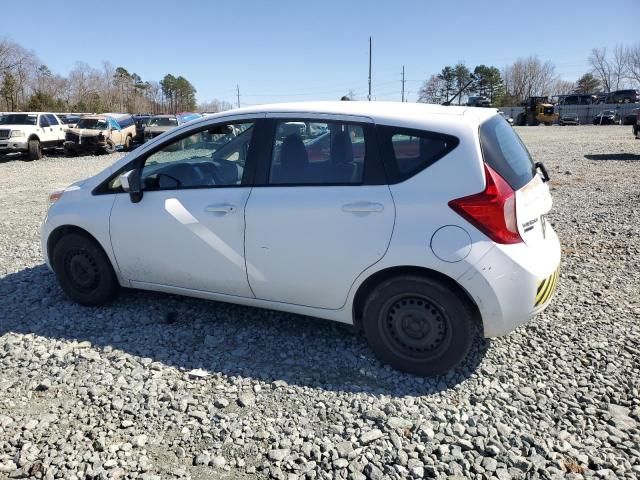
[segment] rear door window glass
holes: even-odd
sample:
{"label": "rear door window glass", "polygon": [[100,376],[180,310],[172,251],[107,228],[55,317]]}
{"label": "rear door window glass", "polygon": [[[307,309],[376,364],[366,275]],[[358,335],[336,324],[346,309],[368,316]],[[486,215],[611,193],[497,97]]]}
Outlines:
{"label": "rear door window glass", "polygon": [[483,156],[486,163],[501,176],[515,190],[522,188],[535,176],[535,165],[526,147],[512,127],[501,116],[496,116],[483,123],[480,127],[480,140]]}
{"label": "rear door window glass", "polygon": [[366,152],[364,128],[360,125],[338,122],[320,122],[291,119],[277,122],[272,152],[272,159],[269,183],[280,185],[355,185],[362,184]]}

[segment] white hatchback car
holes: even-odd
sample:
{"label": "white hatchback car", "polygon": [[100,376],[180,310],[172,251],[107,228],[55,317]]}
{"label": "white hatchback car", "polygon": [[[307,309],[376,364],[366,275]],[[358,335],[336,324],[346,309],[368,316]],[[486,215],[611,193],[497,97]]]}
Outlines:
{"label": "white hatchback car", "polygon": [[100,305],[112,299],[120,287],[147,289],[285,311],[348,323],[361,329],[378,358],[399,369],[422,375],[444,374],[465,358],[478,327],[487,338],[505,334],[547,307],[556,288],[561,244],[545,216],[552,206],[544,165],[534,163],[513,128],[493,109],[372,102],[330,102],[271,105],[224,112],[184,124],[129,153],[107,170],[51,195],[52,204],[42,226],[42,251],[66,295],[84,305]]}

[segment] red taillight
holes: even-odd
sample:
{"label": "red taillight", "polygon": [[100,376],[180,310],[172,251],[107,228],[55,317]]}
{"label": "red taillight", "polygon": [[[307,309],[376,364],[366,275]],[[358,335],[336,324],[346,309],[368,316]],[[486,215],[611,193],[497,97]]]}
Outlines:
{"label": "red taillight", "polygon": [[506,244],[513,244],[523,242],[517,228],[515,197],[515,192],[501,176],[485,164],[486,184],[485,190],[479,193],[453,200],[448,203],[450,207],[497,243]]}

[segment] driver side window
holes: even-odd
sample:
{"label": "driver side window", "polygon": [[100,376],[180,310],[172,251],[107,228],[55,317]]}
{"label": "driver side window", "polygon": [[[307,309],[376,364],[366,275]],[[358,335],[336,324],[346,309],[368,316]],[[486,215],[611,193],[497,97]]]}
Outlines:
{"label": "driver side window", "polygon": [[143,190],[165,190],[230,186],[241,185],[246,160],[253,131],[254,122],[215,125],[180,138],[151,154],[145,161],[141,174]]}

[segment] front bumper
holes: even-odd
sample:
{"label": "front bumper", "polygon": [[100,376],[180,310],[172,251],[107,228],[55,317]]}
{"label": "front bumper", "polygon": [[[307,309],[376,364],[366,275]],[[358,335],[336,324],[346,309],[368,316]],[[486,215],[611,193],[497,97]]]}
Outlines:
{"label": "front bumper", "polygon": [[8,139],[6,140],[0,140],[0,153],[23,152],[28,151],[28,143],[25,141],[15,141],[12,139]]}
{"label": "front bumper", "polygon": [[529,247],[524,243],[513,245],[497,245],[481,258],[479,262],[467,271],[458,281],[474,299],[482,317],[485,337],[495,337],[505,335],[528,321],[534,316],[544,310],[552,301],[559,279],[559,269],[561,253],[559,240],[550,225],[547,229],[547,238],[543,244],[535,247]]}
{"label": "front bumper", "polygon": [[75,152],[90,152],[101,151],[105,149],[107,145],[106,140],[102,141],[96,140],[91,139],[91,140],[83,138],[82,143],[71,141],[64,141],[64,147]]}

